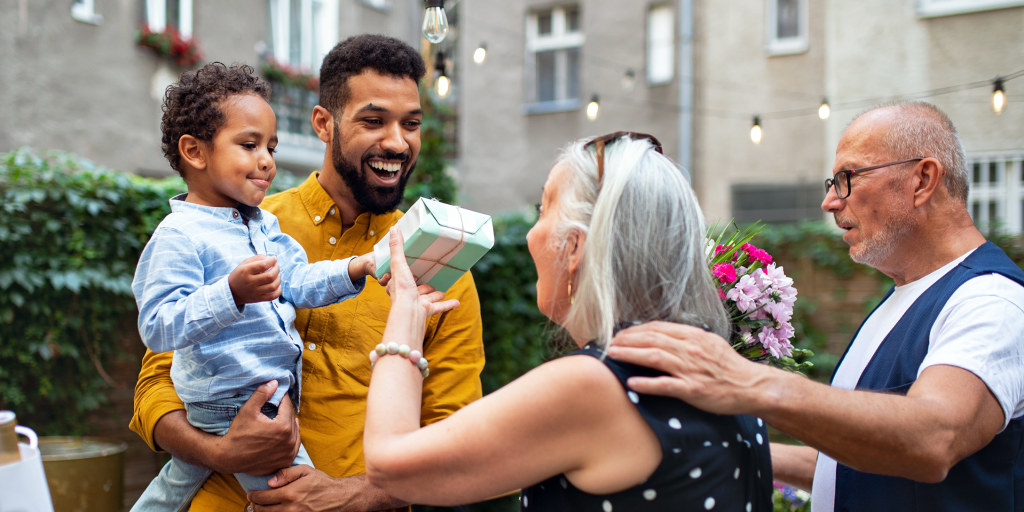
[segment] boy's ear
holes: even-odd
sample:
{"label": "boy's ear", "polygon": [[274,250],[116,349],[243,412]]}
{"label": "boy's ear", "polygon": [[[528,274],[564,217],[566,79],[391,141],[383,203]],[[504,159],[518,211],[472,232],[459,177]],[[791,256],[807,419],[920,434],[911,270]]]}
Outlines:
{"label": "boy's ear", "polygon": [[318,104],[314,107],[311,118],[311,123],[314,130],[320,140],[327,143],[330,148],[334,131],[333,129],[334,123],[334,117],[328,110]]}
{"label": "boy's ear", "polygon": [[186,134],[180,137],[178,143],[178,151],[181,158],[187,166],[199,170],[205,169],[206,165],[205,159],[206,157],[202,143],[192,135]]}

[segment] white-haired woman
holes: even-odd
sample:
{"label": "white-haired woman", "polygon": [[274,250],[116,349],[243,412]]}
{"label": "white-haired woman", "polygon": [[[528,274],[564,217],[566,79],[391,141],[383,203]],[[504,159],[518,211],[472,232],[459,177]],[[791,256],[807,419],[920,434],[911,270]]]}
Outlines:
{"label": "white-haired woman", "polygon": [[[725,337],[729,324],[705,263],[705,224],[694,194],[678,166],[661,154],[661,145],[650,135],[621,132],[571,143],[562,153],[544,185],[539,218],[526,239],[537,270],[538,308],[563,328],[581,349],[545,364],[439,422],[420,428],[419,417],[422,372],[402,354],[377,356],[369,393],[364,445],[368,477],[391,495],[415,503],[446,505],[479,501],[522,488],[522,510],[646,510],[771,510],[771,470],[765,426],[754,417],[709,415],[675,399],[636,394],[624,386],[628,376],[653,375],[653,371],[605,358],[604,349],[620,326],[660,319],[702,326]],[[391,292],[392,308],[382,341],[420,350],[425,317],[453,306],[436,295],[420,296],[393,231]]]}

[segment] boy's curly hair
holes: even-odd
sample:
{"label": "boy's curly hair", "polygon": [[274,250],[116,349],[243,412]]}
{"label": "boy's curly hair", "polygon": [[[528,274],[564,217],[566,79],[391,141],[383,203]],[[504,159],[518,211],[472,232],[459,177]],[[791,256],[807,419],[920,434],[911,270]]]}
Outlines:
{"label": "boy's curly hair", "polygon": [[231,96],[241,94],[255,94],[270,102],[271,88],[267,82],[255,74],[254,67],[238,63],[229,67],[220,62],[212,62],[194,71],[187,71],[181,74],[179,81],[166,89],[162,106],[163,114],[161,124],[163,153],[174,170],[184,177],[178,146],[180,137],[187,134],[206,142],[211,142],[225,121],[220,102]]}
{"label": "boy's curly hair", "polygon": [[373,34],[364,34],[351,37],[337,44],[324,58],[320,71],[320,105],[333,114],[337,114],[347,103],[351,95],[348,83],[350,77],[361,73],[368,68],[376,71],[381,74],[399,77],[408,77],[418,84],[426,71],[425,64],[419,52],[403,41],[388,36]]}

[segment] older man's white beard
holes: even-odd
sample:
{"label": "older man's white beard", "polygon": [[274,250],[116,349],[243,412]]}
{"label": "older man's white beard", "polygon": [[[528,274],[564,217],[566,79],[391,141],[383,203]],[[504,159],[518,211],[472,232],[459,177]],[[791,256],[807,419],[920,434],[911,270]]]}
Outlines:
{"label": "older man's white beard", "polygon": [[[864,238],[856,248],[851,247],[850,256],[856,262],[876,268],[883,266],[896,251],[906,238],[915,228],[911,214],[907,208],[895,212],[886,221],[883,229],[869,238]],[[834,215],[837,224],[852,225],[852,221]]]}

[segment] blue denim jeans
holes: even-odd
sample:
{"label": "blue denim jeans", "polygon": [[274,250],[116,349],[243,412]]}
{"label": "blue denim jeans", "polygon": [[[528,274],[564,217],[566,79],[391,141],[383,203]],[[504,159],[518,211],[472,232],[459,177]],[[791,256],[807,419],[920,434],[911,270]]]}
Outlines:
{"label": "blue denim jeans", "polygon": [[[148,486],[131,510],[143,512],[160,511],[187,511],[192,499],[212,472],[207,469],[193,465],[173,457]],[[184,404],[188,420],[193,426],[209,433],[223,436],[227,433],[230,423],[249,396],[238,396],[215,401]],[[235,477],[246,492],[257,490],[269,489],[268,480],[273,474],[258,476],[236,472]],[[292,465],[313,465],[304,447],[301,444]],[[260,411],[265,415],[273,419],[277,414],[277,407],[268,403]]]}

